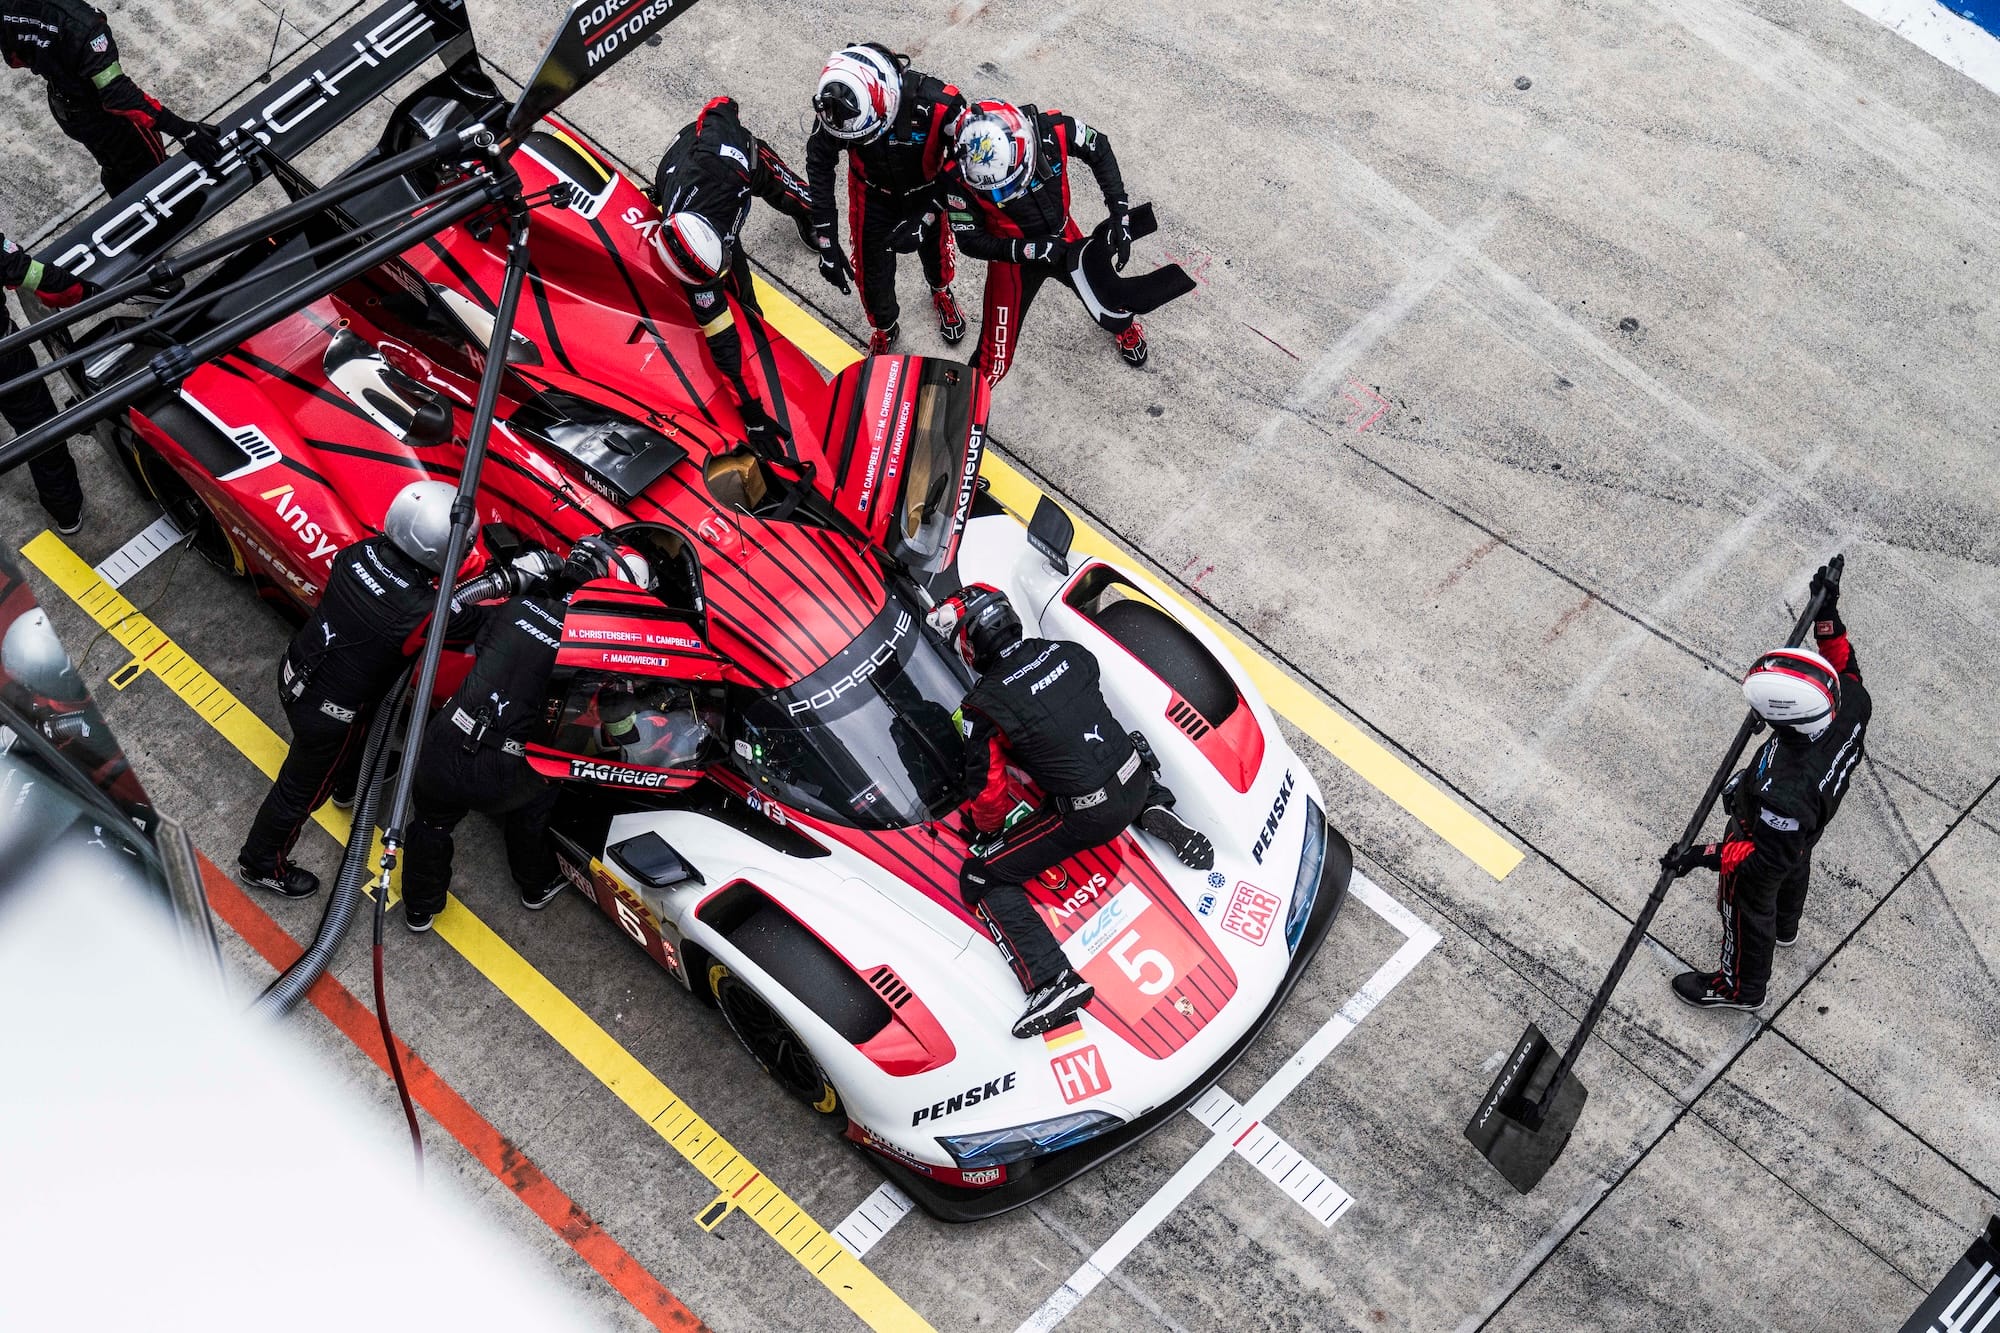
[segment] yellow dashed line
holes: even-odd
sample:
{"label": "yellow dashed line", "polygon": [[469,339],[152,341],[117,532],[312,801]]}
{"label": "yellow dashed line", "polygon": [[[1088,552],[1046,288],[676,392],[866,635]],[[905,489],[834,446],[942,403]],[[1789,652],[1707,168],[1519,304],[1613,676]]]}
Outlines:
{"label": "yellow dashed line", "polygon": [[[1523,860],[1523,854],[1485,822],[1321,700],[1316,694],[1169,588],[1167,592],[1180,606],[1201,620],[1242,662],[1270,706],[1494,878],[1503,879]],[[759,278],[755,289],[767,319],[789,340],[828,370],[837,371],[861,359],[861,353],[815,319],[783,293]],[[1017,470],[989,450],[983,469],[994,499],[1025,520],[1043,493]],[[1124,553],[1104,535],[1078,521],[1074,547],[1079,553],[1123,558]]]}
{"label": "yellow dashed line", "polygon": [[[868,1326],[883,1333],[915,1333],[932,1327],[869,1269],[844,1248],[559,989],[454,897],[436,920],[435,931],[729,1199]],[[72,598],[266,775],[275,776],[287,744],[51,532],[44,532],[23,547],[23,554],[57,587]],[[315,814],[318,822],[344,844],[351,823],[348,815],[328,805]],[[764,1220],[767,1212],[785,1217],[781,1226]]]}

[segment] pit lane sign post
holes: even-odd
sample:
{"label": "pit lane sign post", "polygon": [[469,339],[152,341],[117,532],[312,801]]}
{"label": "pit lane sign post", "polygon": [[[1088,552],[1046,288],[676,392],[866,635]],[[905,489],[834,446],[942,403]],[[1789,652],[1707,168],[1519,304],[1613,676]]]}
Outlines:
{"label": "pit lane sign post", "polygon": [[[1665,868],[1568,1046],[1559,1059],[1537,1025],[1530,1023],[1463,1132],[1466,1137],[1522,1195],[1532,1191],[1567,1145],[1588,1095],[1573,1067],[1677,876]],[[1765,725],[1752,710],[1745,717],[1672,854],[1675,858],[1695,842],[1748,742]],[[1822,594],[1814,592],[1785,643],[1796,648],[1817,618]],[[1845,558],[1835,554],[1828,565],[1836,580]]]}

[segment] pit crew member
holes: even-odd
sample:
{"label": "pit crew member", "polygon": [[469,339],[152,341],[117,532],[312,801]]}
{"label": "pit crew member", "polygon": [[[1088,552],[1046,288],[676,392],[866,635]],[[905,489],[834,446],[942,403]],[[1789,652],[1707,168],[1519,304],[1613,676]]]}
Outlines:
{"label": "pit crew member", "polygon": [[1663,856],[1661,864],[1682,876],[1698,866],[1719,872],[1718,903],[1723,925],[1719,970],[1681,973],[1671,982],[1676,996],[1694,1007],[1757,1010],[1764,1004],[1776,946],[1796,944],[1808,889],[1812,852],[1842,803],[1854,768],[1862,758],[1873,705],[1838,610],[1839,570],[1824,567],[1813,577],[1813,591],[1825,591],[1814,630],[1817,651],[1779,647],[1759,657],[1746,676],[1742,690],[1757,714],[1772,726],[1774,735],[1726,788],[1729,816],[1722,841]]}
{"label": "pit crew member", "polygon": [[[448,535],[455,488],[441,481],[421,481],[404,486],[385,513],[382,532],[338,551],[316,608],[292,638],[280,664],[279,690],[293,740],[273,785],[256,814],[238,857],[238,878],[243,884],[291,898],[310,897],[319,887],[315,874],[286,860],[305,821],[329,795],[344,809],[354,798],[367,721],[408,660],[420,650],[433,608]],[[447,629],[448,639],[469,640],[486,614],[482,607],[457,608]]]}
{"label": "pit crew member", "polygon": [[100,179],[107,193],[116,197],[165,159],[162,132],[179,140],[198,161],[212,165],[220,151],[215,128],[177,115],[147,94],[123,71],[118,45],[102,12],[78,0],[0,0],[0,52],[10,67],[25,68],[46,81],[49,106],[59,130],[89,151],[100,167]]}
{"label": "pit crew member", "polygon": [[475,663],[461,686],[428,723],[414,784],[414,817],[407,833],[403,880],[405,923],[410,932],[427,932],[446,905],[454,854],[453,829],[472,810],[501,819],[509,869],[527,909],[540,911],[560,892],[564,883],[546,829],[560,789],[537,774],[526,759],[525,743],[542,727],[550,676],[556,664],[567,605],[576,587],[608,572],[644,588],[652,585],[645,558],[629,548],[613,548],[601,538],[587,537],[576,543],[560,576],[534,591],[514,598],[488,616],[471,648]]}
{"label": "pit crew member", "polygon": [[[951,152],[953,127],[966,106],[956,86],[910,68],[910,58],[876,43],[854,44],[832,54],[821,74],[813,102],[817,122],[807,142],[807,174],[813,206],[813,233],[822,277],[845,294],[853,277],[871,328],[870,355],[887,353],[899,335],[899,305],[894,287],[898,252],[918,251],[944,341],[955,346],[965,337],[965,321],[951,288],[955,264],[950,234],[940,220],[934,184]],[[835,167],[843,148],[848,154],[849,232],[858,271],[840,246],[835,206]]]}
{"label": "pit crew member", "polygon": [[[39,500],[59,533],[66,536],[79,532],[84,498],[75,463],[66,442],[50,446],[30,459],[28,465]],[[0,234],[0,286],[33,292],[46,304],[60,308],[72,305],[94,289],[59,266],[35,261],[30,254]],[[58,409],[44,380],[35,380],[0,396],[0,413],[18,436],[55,417]],[[0,382],[10,381],[35,370],[38,361],[31,346],[24,345],[0,355]],[[0,298],[0,338],[13,333],[16,327],[4,300]]]}
{"label": "pit crew member", "polygon": [[[973,362],[994,386],[1010,368],[1028,308],[1045,281],[1053,279],[1077,290],[1066,266],[1070,246],[1085,236],[1070,214],[1070,158],[1081,158],[1094,174],[1112,223],[1111,239],[1118,268],[1129,258],[1132,238],[1129,200],[1108,136],[1063,112],[982,100],[970,106],[955,133],[954,158],[941,175],[940,192],[957,246],[967,257],[988,261],[981,338]],[[1149,353],[1142,325],[1129,315],[1108,323],[1122,359],[1134,367],[1144,366]]]}
{"label": "pit crew member", "polygon": [[980,915],[1029,994],[1028,1005],[1012,1029],[1016,1037],[1030,1037],[1066,1023],[1093,995],[1026,894],[1025,883],[1073,855],[1110,842],[1135,823],[1168,844],[1183,864],[1205,870],[1215,863],[1211,841],[1172,813],[1173,793],[1158,781],[1142,738],[1122,728],[1098,688],[1098,664],[1090,651],[1072,643],[1024,637],[1020,621],[1003,591],[975,583],[947,600],[929,618],[932,627],[953,637],[961,654],[981,677],[955,716],[965,741],[964,809],[980,832],[999,831],[1013,806],[1007,769],[1010,762],[1024,771],[1050,799],[1050,805],[1009,828],[996,847],[967,858],[960,877],[965,903]]}
{"label": "pit crew member", "polygon": [[805,243],[813,246],[812,201],[807,185],[772,148],[742,125],[734,99],[717,96],[675,138],[660,163],[652,193],[664,219],[652,240],[665,269],[682,286],[716,366],[733,386],[753,447],[768,457],[779,447],[774,416],[750,388],[744,372],[744,338],[739,323],[761,313],[740,234],[755,196],[794,220]]}

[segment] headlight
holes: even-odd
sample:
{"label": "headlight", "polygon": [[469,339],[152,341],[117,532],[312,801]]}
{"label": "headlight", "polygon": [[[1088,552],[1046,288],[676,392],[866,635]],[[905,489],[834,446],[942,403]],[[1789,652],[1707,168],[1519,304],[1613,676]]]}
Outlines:
{"label": "headlight", "polygon": [[1327,844],[1325,816],[1316,801],[1307,796],[1304,845],[1286,924],[1288,950],[1295,951],[1316,898],[1323,868]]}
{"label": "headlight", "polygon": [[1009,1128],[948,1137],[940,1136],[936,1141],[950,1154],[961,1169],[995,1166],[1051,1153],[1083,1142],[1124,1124],[1117,1116],[1101,1111],[1087,1111],[1057,1118]]}

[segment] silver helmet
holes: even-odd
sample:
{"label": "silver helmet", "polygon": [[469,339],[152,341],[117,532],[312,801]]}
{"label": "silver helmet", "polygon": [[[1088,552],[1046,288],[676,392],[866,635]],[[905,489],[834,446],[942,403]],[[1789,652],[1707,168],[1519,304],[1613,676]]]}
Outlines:
{"label": "silver helmet", "polygon": [[7,676],[38,696],[55,702],[76,704],[86,701],[87,692],[62,643],[53,630],[44,611],[37,606],[18,616],[0,639],[0,664]]}
{"label": "silver helmet", "polygon": [[411,483],[398,492],[383,519],[383,533],[403,553],[434,574],[443,574],[445,556],[451,525],[451,511],[456,492],[454,487],[442,481],[427,480]]}

